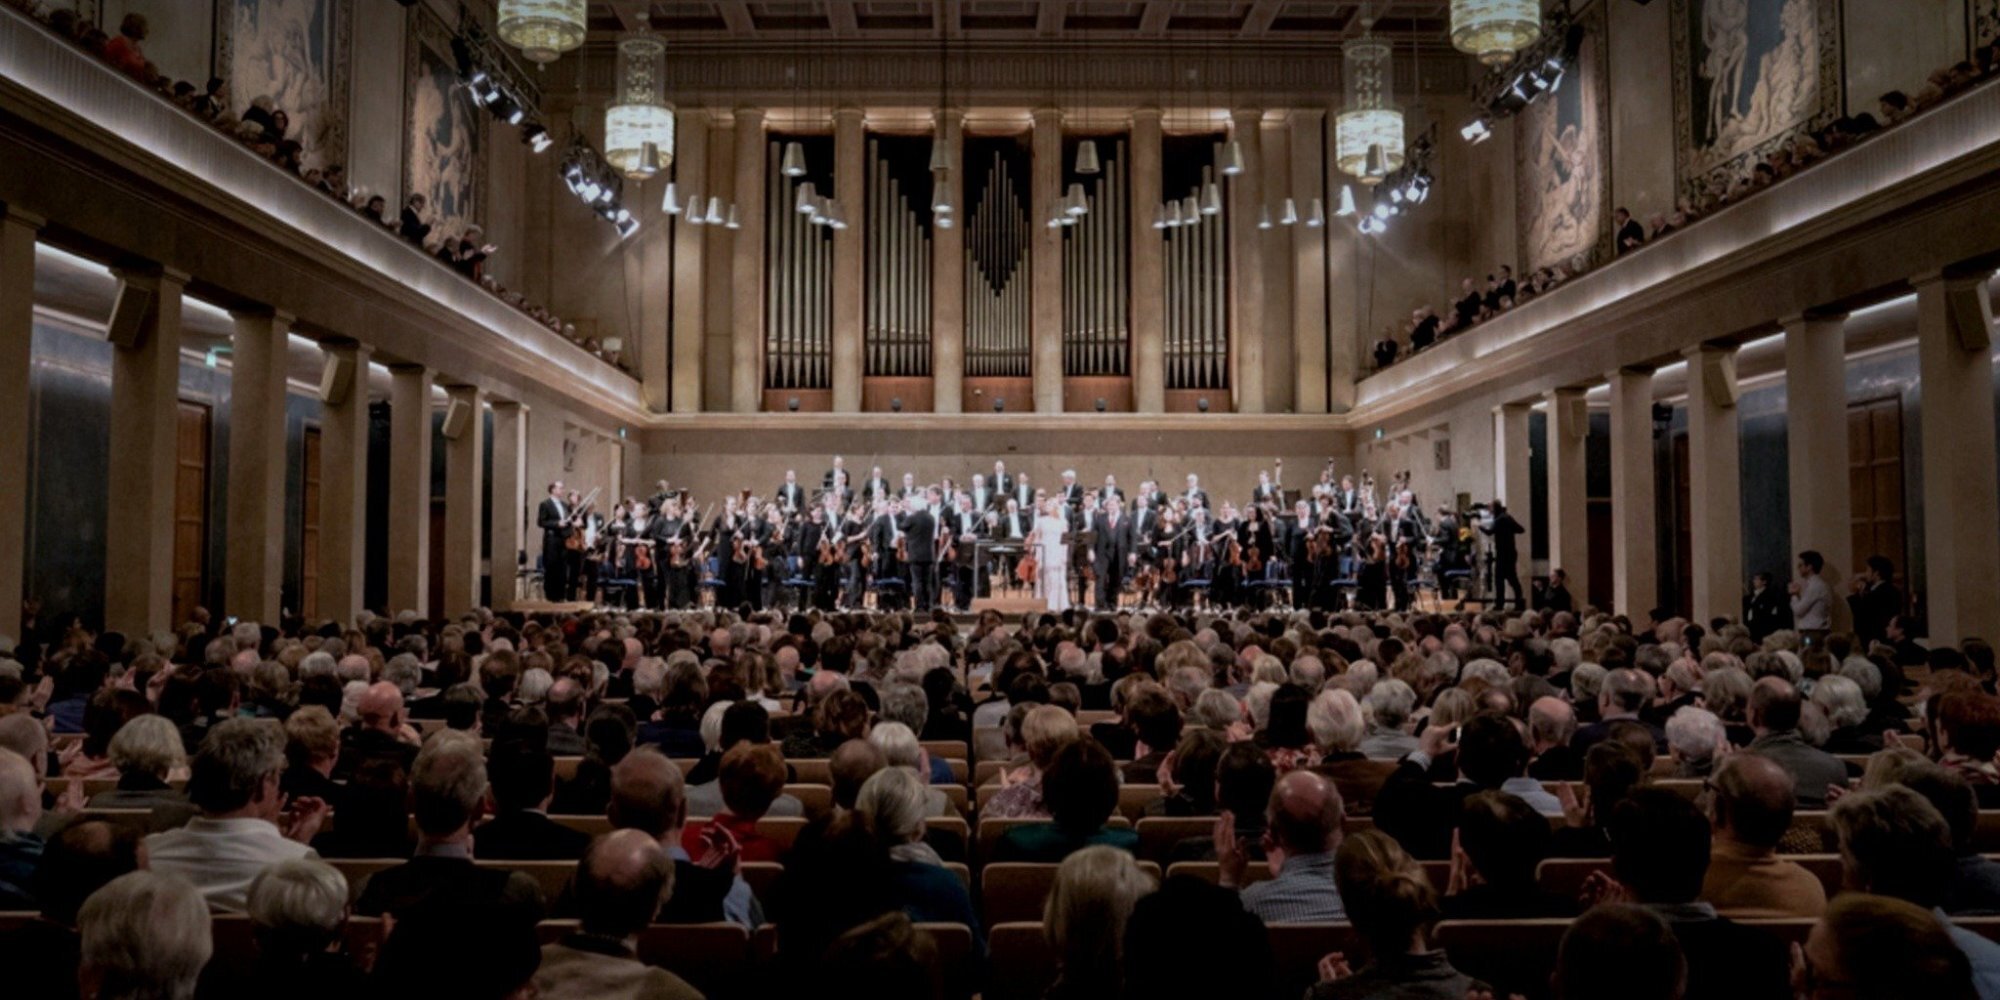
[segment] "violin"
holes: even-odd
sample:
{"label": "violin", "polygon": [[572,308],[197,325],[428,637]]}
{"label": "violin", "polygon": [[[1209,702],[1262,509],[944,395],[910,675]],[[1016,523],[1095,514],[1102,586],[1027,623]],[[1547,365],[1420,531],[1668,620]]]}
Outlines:
{"label": "violin", "polygon": [[652,543],[648,542],[635,542],[636,548],[634,556],[634,566],[641,572],[650,573],[655,567]]}
{"label": "violin", "polygon": [[1246,572],[1253,574],[1261,573],[1264,567],[1264,561],[1259,546],[1251,545],[1248,549],[1248,555],[1242,558],[1241,564]]}

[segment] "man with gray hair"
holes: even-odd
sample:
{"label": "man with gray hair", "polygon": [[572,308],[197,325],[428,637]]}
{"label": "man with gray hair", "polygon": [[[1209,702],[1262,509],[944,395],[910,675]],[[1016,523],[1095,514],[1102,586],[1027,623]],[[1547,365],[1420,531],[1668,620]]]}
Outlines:
{"label": "man with gray hair", "polygon": [[308,844],[328,818],[328,805],[319,798],[299,798],[286,805],[279,783],[286,765],[284,732],[276,721],[231,718],[214,725],[191,763],[186,793],[201,814],[179,829],[151,835],[144,840],[152,870],[180,876],[194,885],[213,909],[240,912],[246,908],[248,886],[257,874],[273,863],[315,855]]}
{"label": "man with gray hair", "polygon": [[[901,723],[913,734],[921,733],[929,719],[929,699],[923,688],[915,684],[890,683],[879,691],[880,706],[877,715],[879,721]],[[926,779],[929,784],[953,784],[954,778],[948,760],[926,756]]]}
{"label": "man with gray hair", "polygon": [[403,694],[395,684],[385,680],[368,686],[362,692],[356,706],[359,724],[343,732],[342,747],[333,778],[342,781],[349,780],[368,762],[388,759],[407,774],[418,754],[417,742],[406,726]]}
{"label": "man with gray hair", "polygon": [[942,791],[927,787],[930,783],[926,775],[930,762],[914,731],[900,722],[882,722],[872,727],[868,741],[881,750],[888,766],[908,768],[926,781],[927,816],[934,818],[945,817],[952,814],[951,804]]}
{"label": "man with gray hair", "polygon": [[522,872],[477,867],[474,863],[472,830],[487,809],[490,789],[481,743],[470,735],[449,731],[436,735],[417,756],[410,778],[413,815],[419,833],[412,860],[374,874],[365,882],[354,911],[367,916],[398,915],[425,906],[474,907],[515,905],[540,917],[544,905],[536,880]]}
{"label": "man with gray hair", "polygon": [[1317,656],[1310,654],[1301,654],[1294,659],[1289,668],[1289,674],[1291,682],[1305,688],[1310,694],[1317,695],[1324,685],[1326,677],[1326,666]]}
{"label": "man with gray hair", "polygon": [[640,831],[622,828],[593,841],[578,866],[573,887],[580,923],[579,931],[544,946],[535,984],[541,1000],[594,1000],[605,997],[656,1000],[700,1000],[702,994],[673,973],[639,960],[636,950],[637,935],[649,925],[674,888],[675,864],[660,844]]}
{"label": "man with gray hair", "polygon": [[1418,738],[1404,729],[1415,708],[1416,694],[1408,684],[1394,677],[1378,682],[1361,701],[1370,729],[1357,749],[1370,759],[1399,760],[1418,747]]}
{"label": "man with gray hair", "polygon": [[80,960],[76,982],[81,996],[103,998],[154,998],[158,1000],[186,1000],[194,996],[198,978],[213,954],[210,916],[201,891],[184,879],[159,870],[140,870],[121,875],[91,895],[79,911]]}
{"label": "man with gray hair", "polygon": [[1653,736],[1657,753],[1665,753],[1667,749],[1663,728],[1642,718],[1641,714],[1654,697],[1655,685],[1651,676],[1641,670],[1627,667],[1608,673],[1597,699],[1599,720],[1581,728],[1572,743],[1579,754],[1586,754],[1590,748],[1608,737],[1612,723],[1628,719],[1645,726]]}
{"label": "man with gray hair", "polygon": [[738,874],[734,857],[720,854],[702,859],[706,864],[697,863],[680,844],[687,817],[686,787],[680,767],[655,749],[644,746],[628,754],[611,769],[611,792],[606,814],[614,828],[638,830],[660,843],[674,863],[674,892],[657,914],[657,923],[699,923],[726,920],[752,930],[763,922],[762,908],[746,882]]}
{"label": "man with gray hair", "polygon": [[1537,699],[1530,704],[1528,714],[1528,736],[1532,758],[1528,772],[1530,777],[1543,781],[1581,781],[1583,776],[1583,757],[1569,744],[1577,731],[1576,715],[1572,705],[1559,697],[1550,696]]}
{"label": "man with gray hair", "polygon": [[11,750],[0,749],[0,910],[36,910],[40,908],[33,892],[34,875],[43,851],[44,841],[34,831],[43,814],[40,782],[33,768],[25,758]]}
{"label": "man with gray hair", "polygon": [[549,753],[556,756],[582,756],[587,748],[581,729],[585,699],[584,691],[574,678],[565,676],[556,680],[549,689],[543,704],[549,723],[546,746]]}

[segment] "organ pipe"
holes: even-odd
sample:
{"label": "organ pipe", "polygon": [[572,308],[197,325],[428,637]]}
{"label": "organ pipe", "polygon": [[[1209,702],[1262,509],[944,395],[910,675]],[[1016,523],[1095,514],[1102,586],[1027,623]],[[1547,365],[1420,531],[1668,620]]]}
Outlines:
{"label": "organ pipe", "polygon": [[[830,313],[831,256],[827,246],[830,234],[799,212],[784,210],[766,212],[766,243],[769,261],[765,290],[767,306],[765,338],[767,388],[779,389],[830,389],[831,318]],[[771,142],[767,148],[767,205],[788,207],[793,202],[790,180],[782,171],[783,142]]]}
{"label": "organ pipe", "polygon": [[[1166,379],[1169,388],[1211,390],[1227,388],[1228,344],[1226,329],[1227,290],[1226,207],[1221,214],[1201,215],[1197,197],[1187,197],[1181,202],[1184,225],[1157,231],[1166,243],[1164,254]],[[1217,178],[1212,167],[1204,169],[1193,191],[1198,192]]]}
{"label": "organ pipe", "polygon": [[1030,369],[1029,238],[1027,210],[999,151],[994,151],[978,201],[965,215],[966,374],[970,376],[1029,376]]}
{"label": "organ pipe", "polygon": [[1098,146],[1112,151],[1101,159],[1101,173],[1079,180],[1085,191],[1086,213],[1064,233],[1063,329],[1064,365],[1066,375],[1101,376],[1126,375],[1129,369],[1129,332],[1126,326],[1127,263],[1129,259],[1126,184],[1122,169],[1125,145],[1122,141]]}

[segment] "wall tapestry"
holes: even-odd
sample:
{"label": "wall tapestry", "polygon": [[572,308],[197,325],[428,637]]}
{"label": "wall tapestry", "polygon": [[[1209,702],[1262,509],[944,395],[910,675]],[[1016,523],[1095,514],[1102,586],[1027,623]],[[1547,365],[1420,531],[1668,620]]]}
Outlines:
{"label": "wall tapestry", "polygon": [[483,132],[486,116],[475,108],[466,89],[460,85],[450,46],[450,29],[422,4],[411,10],[406,77],[406,127],[403,184],[404,194],[424,194],[427,200],[426,217],[432,224],[432,240],[457,235],[480,220],[479,204],[484,183]]}
{"label": "wall tapestry", "polygon": [[1543,95],[1520,113],[1516,124],[1518,168],[1515,174],[1519,260],[1526,272],[1560,264],[1573,272],[1593,265],[1610,250],[1610,136],[1604,5],[1598,4],[1576,20],[1585,33],[1576,60],[1553,93]]}
{"label": "wall tapestry", "polygon": [[216,75],[228,80],[232,113],[240,117],[259,98],[269,97],[274,109],[290,118],[284,137],[301,143],[303,166],[321,168],[346,161],[349,128],[350,4],[344,0],[221,0],[216,7]]}
{"label": "wall tapestry", "polygon": [[1841,115],[1843,66],[1840,0],[1672,0],[1672,16],[1677,179],[1683,200],[1696,204],[1734,188],[1752,172],[1756,163],[1798,136],[1821,127]]}

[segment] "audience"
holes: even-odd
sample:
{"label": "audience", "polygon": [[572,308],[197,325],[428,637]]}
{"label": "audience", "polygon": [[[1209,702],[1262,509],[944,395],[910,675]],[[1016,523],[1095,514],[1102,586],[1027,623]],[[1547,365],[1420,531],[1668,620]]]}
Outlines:
{"label": "audience", "polygon": [[1334,961],[1330,979],[1311,990],[1311,1000],[1356,1000],[1386,996],[1419,1000],[1463,1000],[1472,984],[1431,941],[1431,930],[1440,916],[1435,890],[1423,869],[1389,834],[1369,829],[1343,841],[1336,854],[1335,879],[1350,920],[1369,958],[1357,968],[1344,958]]}
{"label": "audience", "polygon": [[80,962],[76,969],[80,996],[102,998],[160,998],[172,1000],[192,997],[198,980],[213,951],[209,910],[201,890],[180,877],[155,870],[141,870],[118,876],[93,893],[79,910]]}
{"label": "audience", "polygon": [[1122,955],[1126,926],[1139,899],[1154,888],[1151,877],[1141,872],[1130,852],[1099,844],[1080,849],[1063,860],[1044,906],[1043,927],[1057,961],[1057,976],[1046,995],[1051,1000],[1091,1000],[1122,995]]}
{"label": "audience", "polygon": [[286,802],[278,786],[286,764],[283,731],[275,721],[230,717],[211,728],[192,762],[186,794],[199,813],[182,827],[146,837],[145,846],[151,870],[177,876],[195,887],[213,909],[240,912],[246,908],[248,886],[261,871],[277,862],[315,856],[309,844],[328,816],[327,803],[312,798]]}
{"label": "audience", "polygon": [[594,1000],[598,998],[646,998],[650,1000],[699,1000],[701,994],[674,973],[639,961],[635,944],[638,933],[647,927],[673,892],[675,865],[658,841],[635,829],[621,829],[591,841],[577,869],[574,888],[579,930],[543,947],[534,983],[542,1000]]}

